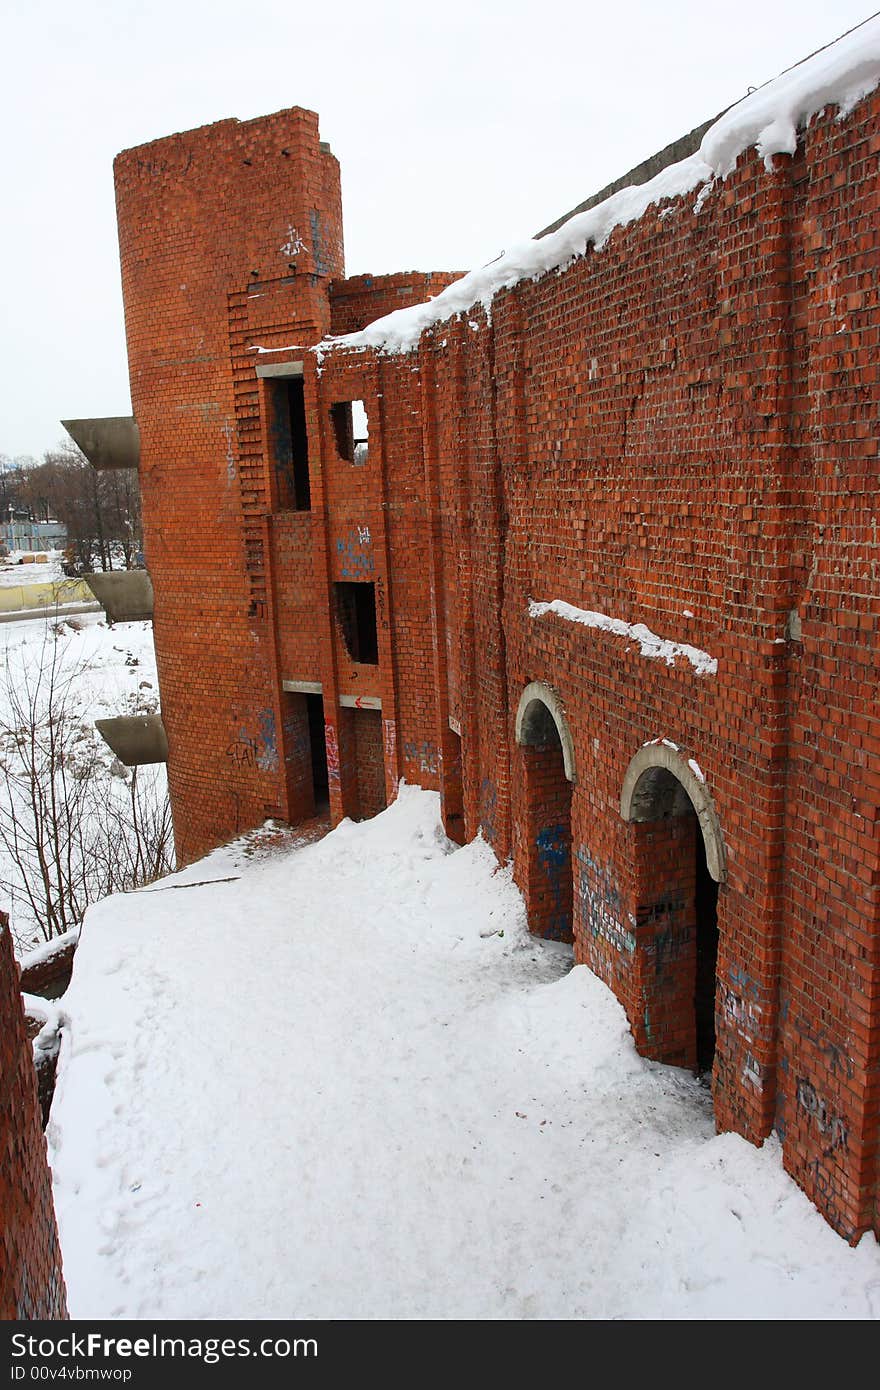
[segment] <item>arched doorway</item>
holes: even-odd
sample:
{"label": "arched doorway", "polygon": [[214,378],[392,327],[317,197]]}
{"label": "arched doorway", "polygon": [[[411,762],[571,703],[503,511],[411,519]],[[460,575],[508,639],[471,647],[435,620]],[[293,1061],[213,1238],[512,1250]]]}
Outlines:
{"label": "arched doorway", "polygon": [[655,1059],[703,1073],[711,1071],[715,1049],[715,1011],[718,944],[718,890],[725,873],[724,845],[717,816],[702,775],[670,745],[654,744],[641,749],[627,770],[621,800],[621,815],[631,826],[632,909],[636,927],[641,1025],[640,1050]]}
{"label": "arched doorway", "polygon": [[524,689],[517,712],[515,734],[520,749],[521,807],[516,826],[514,851],[516,878],[525,898],[530,930],[540,936],[563,941],[572,941],[573,882],[571,856],[571,801],[574,766],[573,742],[557,694],[546,684],[535,681]]}

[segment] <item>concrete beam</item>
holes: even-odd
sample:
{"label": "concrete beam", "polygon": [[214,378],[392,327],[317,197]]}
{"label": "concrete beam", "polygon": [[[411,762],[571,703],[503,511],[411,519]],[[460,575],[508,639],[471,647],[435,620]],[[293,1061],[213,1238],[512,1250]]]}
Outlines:
{"label": "concrete beam", "polygon": [[374,697],[363,695],[355,695],[346,693],[339,696],[339,705],[342,707],[358,709],[381,710],[382,706],[382,702],[380,697]]}
{"label": "concrete beam", "polygon": [[669,166],[691,156],[698,150],[705,134],[724,112],[703,123],[684,136],[680,137],[615,180],[537,233],[537,240],[555,231],[573,217],[595,206],[623,188],[642,185]]}
{"label": "concrete beam", "polygon": [[319,681],[293,680],[282,680],[282,688],[285,692],[294,693],[300,693],[320,695],[323,693],[323,684]]}
{"label": "concrete beam", "polygon": [[160,714],[135,716],[125,716],[95,721],[95,727],[121,763],[129,767],[166,762],[168,755],[167,737]]}
{"label": "concrete beam", "polygon": [[123,417],[109,417],[61,421],[63,426],[88,460],[96,470],[138,468],[140,459],[140,443],[138,426],[133,416]]}
{"label": "concrete beam", "polygon": [[258,379],[285,378],[298,378],[303,376],[303,362],[262,363],[256,366],[256,375]]}
{"label": "concrete beam", "polygon": [[104,609],[111,622],[124,621],[151,620],[153,616],[153,589],[149,574],[145,569],[135,569],[87,574],[84,578],[94,596]]}

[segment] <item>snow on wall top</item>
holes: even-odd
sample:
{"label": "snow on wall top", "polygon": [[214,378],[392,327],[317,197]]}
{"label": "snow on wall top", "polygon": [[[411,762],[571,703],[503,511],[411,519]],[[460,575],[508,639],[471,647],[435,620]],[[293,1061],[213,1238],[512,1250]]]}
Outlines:
{"label": "snow on wall top", "polygon": [[572,622],[613,634],[638,643],[642,657],[649,659],[663,659],[667,665],[673,666],[677,657],[683,657],[691,664],[697,676],[717,673],[718,660],[705,651],[690,645],[662,638],[642,623],[632,624],[599,612],[580,608],[557,599],[546,602],[530,600],[528,610],[531,617],[537,619],[551,613]]}
{"label": "snow on wall top", "polygon": [[841,120],[857,102],[880,85],[880,16],[874,16],[824,49],[758,89],[722,115],[707,132],[697,153],[665,168],[645,184],[625,188],[568,221],[546,237],[519,242],[489,264],[471,271],[429,301],[392,312],[353,334],[326,338],[315,350],[320,358],[331,349],[377,349],[390,354],[414,350],[423,331],[480,305],[489,314],[495,294],[525,279],[535,280],[551,270],[562,270],[591,246],[599,251],[615,228],[638,220],[652,204],[687,194],[731,173],[739,156],[754,146],[770,170],[774,155],[795,153],[798,130],[825,106],[837,105]]}

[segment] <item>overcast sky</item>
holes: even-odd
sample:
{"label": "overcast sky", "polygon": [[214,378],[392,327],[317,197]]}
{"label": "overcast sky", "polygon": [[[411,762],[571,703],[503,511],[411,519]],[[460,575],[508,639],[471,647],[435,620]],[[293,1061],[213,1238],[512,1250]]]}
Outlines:
{"label": "overcast sky", "polygon": [[723,6],[702,1],[484,0],[331,0],[307,6],[264,0],[2,0],[0,106],[5,200],[0,226],[5,311],[2,337],[0,454],[41,454],[62,436],[59,418],[130,413],[111,164],[120,149],[230,116],[246,119],[296,104],[319,112],[322,136],[341,160],[347,273],[472,267],[540,228],[627,169],[872,13],[870,0],[747,0]]}

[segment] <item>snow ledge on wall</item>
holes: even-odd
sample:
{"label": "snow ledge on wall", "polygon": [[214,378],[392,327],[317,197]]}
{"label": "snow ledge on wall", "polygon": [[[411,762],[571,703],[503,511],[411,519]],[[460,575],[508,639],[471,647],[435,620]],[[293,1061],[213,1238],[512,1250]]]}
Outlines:
{"label": "snow ledge on wall", "polygon": [[596,611],[581,609],[559,599],[548,602],[529,601],[528,611],[530,616],[536,619],[552,613],[569,621],[616,635],[638,643],[641,655],[647,659],[663,659],[667,665],[673,666],[677,657],[683,657],[691,664],[697,676],[717,674],[718,662],[707,651],[659,637],[645,625],[640,623],[632,624]]}
{"label": "snow ledge on wall", "polygon": [[481,305],[488,317],[495,294],[526,279],[536,280],[548,272],[562,270],[592,246],[599,251],[615,228],[640,219],[649,206],[702,189],[693,211],[697,211],[714,180],[727,178],[740,155],[753,146],[771,170],[774,155],[795,153],[798,133],[824,107],[837,106],[839,120],[880,84],[880,15],[874,17],[749,95],[727,111],[709,128],[697,153],[662,170],[645,184],[623,188],[597,205],[569,219],[555,233],[516,244],[487,266],[476,268],[426,302],[392,312],[353,334],[326,338],[314,348],[319,360],[331,350],[373,348],[389,354],[413,351],[424,331]]}

